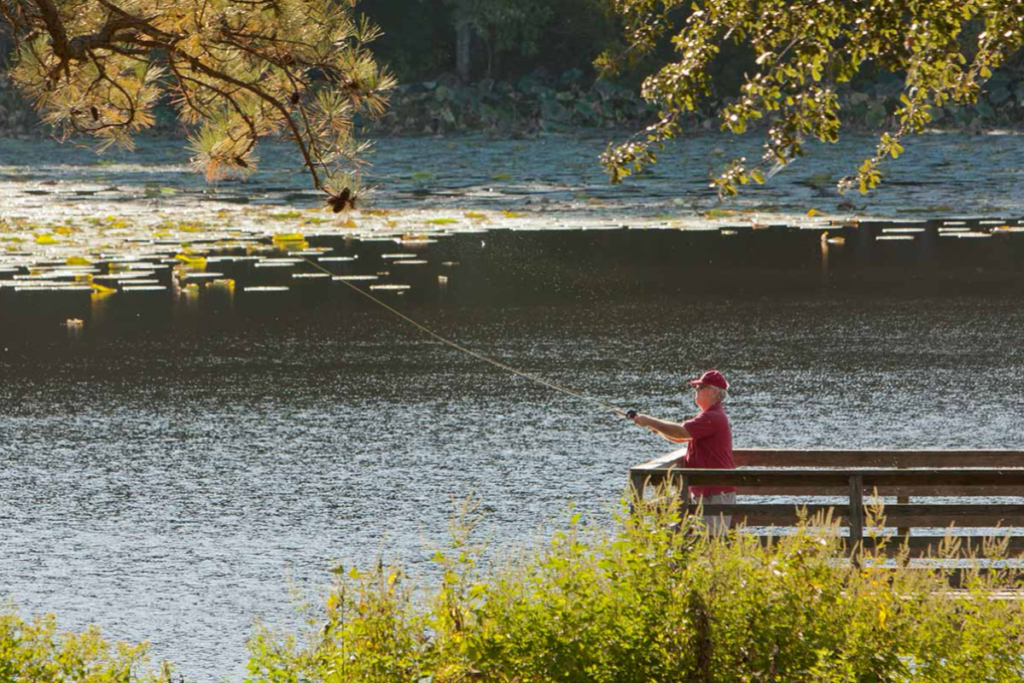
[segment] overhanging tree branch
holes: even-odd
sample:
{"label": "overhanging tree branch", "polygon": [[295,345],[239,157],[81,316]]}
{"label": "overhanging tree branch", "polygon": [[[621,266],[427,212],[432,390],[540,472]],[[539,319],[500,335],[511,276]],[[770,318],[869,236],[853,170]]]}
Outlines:
{"label": "overhanging tree branch", "polygon": [[[886,159],[900,156],[904,137],[926,130],[933,106],[974,103],[981,88],[996,67],[1024,44],[1024,3],[1017,0],[851,0],[843,2],[791,2],[787,0],[704,0],[696,2],[684,25],[672,39],[679,56],[644,81],[643,96],[661,109],[661,121],[623,144],[609,147],[601,161],[615,183],[657,161],[656,150],[679,133],[683,114],[696,110],[700,101],[710,93],[709,70],[722,45],[732,42],[749,47],[757,61],[732,103],[721,109],[721,129],[740,135],[761,118],[767,122],[764,153],[758,163],[736,158],[711,181],[721,196],[733,195],[743,184],[764,182],[773,172],[803,155],[806,139],[836,142],[841,125],[837,87],[855,77],[866,65],[902,74],[905,85],[889,129],[881,133],[874,153],[854,174],[839,181],[840,192],[855,185],[864,193],[877,186],[882,177],[880,167]],[[632,48],[649,53],[670,25],[669,14],[682,0],[614,0],[625,21]],[[615,55],[605,55],[600,62],[611,69],[615,67]],[[980,24],[985,29],[979,33],[967,30]]]}
{"label": "overhanging tree branch", "polygon": [[102,147],[114,143],[131,145],[131,134],[153,123],[152,108],[167,89],[176,90],[179,115],[184,122],[201,126],[192,139],[196,163],[245,176],[254,170],[252,153],[258,138],[282,130],[293,140],[313,185],[335,200],[347,189],[347,197],[354,197],[363,147],[351,141],[352,118],[361,112],[373,117],[382,111],[395,80],[376,65],[366,46],[377,30],[355,21],[351,4],[324,0],[133,0],[130,5],[107,0],[0,0],[0,17],[13,28],[19,56],[11,77],[42,111],[45,120],[64,134],[87,134],[100,138]]}

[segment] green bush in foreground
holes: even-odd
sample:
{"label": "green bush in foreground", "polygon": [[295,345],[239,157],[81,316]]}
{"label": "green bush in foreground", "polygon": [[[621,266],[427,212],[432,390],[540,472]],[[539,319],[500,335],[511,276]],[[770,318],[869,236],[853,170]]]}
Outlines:
{"label": "green bush in foreground", "polygon": [[[382,565],[370,572],[341,572],[325,606],[306,635],[278,635],[259,629],[250,642],[249,681],[281,683],[379,681],[494,681],[507,683],[533,681],[706,681],[935,682],[1024,681],[1024,610],[1020,601],[1000,599],[998,591],[1020,587],[1020,571],[966,571],[963,590],[950,591],[947,569],[892,570],[865,556],[858,566],[846,560],[835,526],[820,518],[765,548],[758,540],[734,533],[727,539],[709,538],[695,519],[680,520],[676,504],[635,515],[622,514],[612,533],[581,529],[578,514],[541,552],[514,559],[481,576],[465,527],[456,527],[451,550],[434,557],[444,569],[442,584],[426,598],[409,586],[400,570]],[[959,554],[956,544],[949,541],[942,554],[948,558]],[[904,552],[895,564],[909,564]]]}
{"label": "green bush in foreground", "polygon": [[146,659],[147,644],[131,645],[119,642],[112,645],[103,639],[98,628],[90,626],[84,633],[58,633],[54,615],[38,616],[29,621],[19,618],[11,608],[0,608],[0,683],[172,683],[170,668],[165,665],[161,674],[142,672]]}
{"label": "green bush in foreground", "polygon": [[[453,526],[451,549],[435,556],[444,573],[435,591],[416,591],[399,569],[381,564],[369,572],[337,570],[337,582],[303,634],[275,634],[261,627],[251,639],[247,681],[253,683],[464,682],[769,682],[871,683],[891,682],[1024,681],[1024,603],[1004,593],[1020,589],[1024,570],[965,571],[962,591],[949,589],[949,568],[908,569],[906,552],[897,555],[894,569],[867,555],[851,564],[835,526],[818,518],[768,546],[734,531],[727,539],[709,537],[695,519],[680,520],[676,500],[666,505],[630,515],[624,511],[611,531],[583,529],[577,515],[540,551],[514,556],[485,574],[475,567],[479,551],[471,543],[472,508]],[[173,683],[168,666],[159,673],[144,672],[146,645],[109,644],[93,626],[81,634],[58,633],[53,615],[23,621],[12,610],[0,608],[0,683]],[[962,555],[951,538],[939,554],[947,560]],[[998,543],[985,554],[999,556]]]}

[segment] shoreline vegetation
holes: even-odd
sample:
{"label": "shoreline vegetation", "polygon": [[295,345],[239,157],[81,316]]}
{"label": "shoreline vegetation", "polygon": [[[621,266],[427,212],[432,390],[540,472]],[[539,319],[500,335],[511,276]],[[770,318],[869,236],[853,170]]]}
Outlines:
{"label": "shoreline vegetation", "polygon": [[[399,568],[380,559],[372,569],[333,567],[334,583],[324,602],[308,608],[305,630],[292,634],[258,626],[249,640],[246,683],[317,681],[605,681],[815,681],[832,683],[871,680],[938,682],[958,680],[1019,681],[1024,675],[1024,603],[1018,599],[1024,568],[1004,566],[987,571],[950,536],[932,561],[914,566],[905,553],[896,552],[894,561],[863,553],[850,563],[839,528],[827,518],[804,519],[793,534],[780,536],[770,546],[734,531],[726,539],[709,537],[698,518],[680,518],[677,497],[664,505],[640,507],[635,515],[624,500],[613,524],[585,526],[574,512],[544,547],[509,553],[486,569],[479,565],[481,549],[474,534],[480,515],[473,501],[463,503],[451,522],[449,546],[433,555],[440,579],[424,590]],[[94,626],[80,634],[57,634],[54,616],[22,620],[10,608],[0,611],[0,675],[4,680],[181,683],[191,680],[166,663],[156,672],[145,670],[145,645],[109,644]],[[986,558],[1008,559],[995,538],[986,546]],[[876,533],[884,527],[884,509],[878,506],[870,517]],[[961,589],[951,590],[949,580],[957,563],[963,571]]]}
{"label": "shoreline vegetation", "polygon": [[[404,136],[436,136],[485,133],[500,137],[528,137],[550,133],[579,132],[606,130],[615,138],[640,130],[657,120],[657,110],[641,98],[637,89],[584,75],[578,68],[557,73],[542,67],[517,80],[483,80],[462,86],[453,74],[442,74],[433,79],[400,84],[393,93],[387,112],[379,121],[362,121],[361,134],[371,137]],[[932,108],[931,129],[976,134],[994,130],[1024,129],[1024,83],[1011,70],[996,70],[975,105]],[[845,133],[880,133],[895,126],[894,114],[904,85],[902,79],[883,73],[876,80],[839,88],[839,100]],[[5,76],[0,74],[0,137],[27,138],[49,137],[53,134]],[[699,111],[684,118],[684,129],[711,133],[722,129],[721,113],[735,98],[711,96],[703,104]],[[157,106],[155,126],[141,134],[184,139],[186,132],[167,103]],[[755,133],[769,124],[750,128]]]}

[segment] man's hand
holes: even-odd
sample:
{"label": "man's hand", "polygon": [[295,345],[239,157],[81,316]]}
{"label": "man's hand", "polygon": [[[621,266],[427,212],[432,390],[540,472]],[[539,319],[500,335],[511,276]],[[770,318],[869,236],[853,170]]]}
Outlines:
{"label": "man's hand", "polygon": [[638,413],[637,409],[630,408],[623,412],[618,413],[631,421],[640,426],[650,428],[650,422],[652,419],[645,415]]}
{"label": "man's hand", "polygon": [[632,417],[632,421],[639,426],[648,428],[653,430],[652,424],[653,418],[643,414],[635,413]]}
{"label": "man's hand", "polygon": [[681,443],[692,438],[685,428],[682,424],[660,420],[644,414],[636,413],[630,418],[637,425],[651,430],[668,440],[674,443]]}

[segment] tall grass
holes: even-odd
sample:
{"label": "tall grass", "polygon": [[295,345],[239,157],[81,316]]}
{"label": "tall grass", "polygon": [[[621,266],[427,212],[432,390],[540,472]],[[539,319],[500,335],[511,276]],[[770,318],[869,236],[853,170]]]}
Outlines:
{"label": "tall grass", "polygon": [[[458,527],[449,551],[436,555],[443,576],[426,601],[416,597],[400,569],[383,565],[367,572],[341,572],[314,627],[302,637],[259,632],[250,640],[249,682],[427,681],[568,682],[694,681],[737,682],[774,681],[866,682],[885,681],[1024,681],[1024,613],[1021,602],[1002,593],[1020,587],[1020,571],[982,572],[970,558],[962,590],[949,589],[949,568],[910,568],[906,551],[887,565],[865,554],[850,562],[837,528],[826,519],[802,522],[795,532],[767,545],[735,531],[727,538],[710,537],[696,518],[681,519],[675,502],[631,515],[625,505],[609,532],[583,528],[577,514],[542,549],[481,574],[470,548],[468,528]],[[947,559],[959,556],[959,546],[951,539],[941,553]]]}

